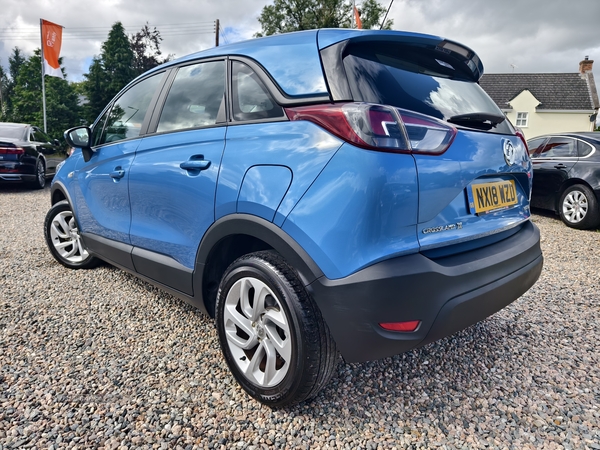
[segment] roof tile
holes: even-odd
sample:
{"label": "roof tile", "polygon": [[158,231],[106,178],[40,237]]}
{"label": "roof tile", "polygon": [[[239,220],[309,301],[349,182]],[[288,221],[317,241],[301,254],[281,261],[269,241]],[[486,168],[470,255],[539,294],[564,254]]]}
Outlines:
{"label": "roof tile", "polygon": [[536,108],[540,109],[559,110],[589,110],[594,109],[587,81],[578,73],[510,73],[506,74],[484,74],[480,80],[480,85],[502,110],[509,108],[509,102],[527,88],[541,104]]}

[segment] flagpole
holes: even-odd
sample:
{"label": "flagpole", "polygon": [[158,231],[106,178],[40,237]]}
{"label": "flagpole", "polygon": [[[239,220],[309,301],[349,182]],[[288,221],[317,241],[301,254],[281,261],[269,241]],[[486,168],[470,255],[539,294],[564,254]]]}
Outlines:
{"label": "flagpole", "polygon": [[43,128],[45,133],[47,132],[46,115],[46,108],[45,87],[45,82],[44,78],[45,73],[44,64],[44,47],[43,38],[44,40],[42,28],[43,24],[41,17],[40,19],[40,26],[41,46],[41,50],[42,82],[42,86],[43,108]]}

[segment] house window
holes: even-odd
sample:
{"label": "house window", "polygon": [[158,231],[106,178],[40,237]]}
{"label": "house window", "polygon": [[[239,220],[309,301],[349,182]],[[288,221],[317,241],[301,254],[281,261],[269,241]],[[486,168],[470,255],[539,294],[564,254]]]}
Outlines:
{"label": "house window", "polygon": [[519,127],[527,127],[528,119],[528,112],[518,112],[517,115],[516,126]]}

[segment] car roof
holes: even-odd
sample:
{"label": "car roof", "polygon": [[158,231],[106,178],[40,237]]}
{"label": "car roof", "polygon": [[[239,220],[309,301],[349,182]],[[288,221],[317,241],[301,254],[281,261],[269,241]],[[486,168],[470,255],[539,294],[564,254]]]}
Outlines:
{"label": "car roof", "polygon": [[291,97],[329,96],[327,84],[323,73],[319,51],[346,40],[361,41],[386,40],[434,47],[446,53],[452,53],[462,58],[472,71],[474,80],[478,80],[483,73],[483,66],[475,52],[461,44],[437,36],[389,30],[323,29],[287,33],[248,40],[208,49],[182,57],[153,69],[150,73],[172,66],[207,58],[223,56],[238,56],[251,58],[261,64],[273,78],[286,96]]}
{"label": "car roof", "polygon": [[542,135],[526,140],[529,142],[535,139],[544,139],[554,137],[569,137],[586,141],[590,144],[595,146],[600,147],[600,132],[569,132],[565,133],[555,133]]}
{"label": "car roof", "polygon": [[586,138],[596,140],[600,140],[600,132],[567,132],[563,133],[553,133],[536,136],[529,139],[527,141],[536,139],[552,137],[560,136],[573,137]]}
{"label": "car roof", "polygon": [[0,126],[6,127],[17,128],[23,128],[31,126],[28,124],[19,123],[7,122],[0,122]]}

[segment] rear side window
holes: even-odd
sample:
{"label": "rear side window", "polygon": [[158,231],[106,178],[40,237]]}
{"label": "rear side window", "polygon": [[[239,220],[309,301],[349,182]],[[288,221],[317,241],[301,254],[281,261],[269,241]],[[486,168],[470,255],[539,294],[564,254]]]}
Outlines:
{"label": "rear side window", "polygon": [[136,84],[129,89],[116,100],[114,104],[97,123],[92,132],[92,145],[95,146],[118,141],[139,136],[143,122],[154,94],[160,83],[164,72],[145,79]]}
{"label": "rear side window", "polygon": [[595,149],[591,145],[586,142],[580,141],[578,141],[578,153],[579,157],[585,157],[589,155]]}
{"label": "rear side window", "polygon": [[276,103],[267,90],[254,71],[248,65],[234,60],[232,67],[233,115],[234,120],[241,121],[266,119],[273,118],[278,118],[283,116],[283,109]]}
{"label": "rear side window", "polygon": [[527,142],[529,153],[532,158],[539,156],[538,154],[541,149],[540,148],[545,141],[547,139],[544,137],[542,138],[536,138],[531,140]]}
{"label": "rear side window", "polygon": [[[469,80],[467,68],[460,62],[449,60],[443,52],[399,43],[368,42],[349,45],[345,52],[343,62],[354,100],[390,105],[429,115],[445,121],[453,117],[476,113],[504,116],[502,112],[477,83]],[[504,120],[488,131],[513,135],[513,130],[508,121]]]}
{"label": "rear side window", "polygon": [[577,141],[571,138],[565,137],[551,137],[542,150],[539,158],[551,158],[555,157],[562,158],[575,158],[578,156],[577,145]]}
{"label": "rear side window", "polygon": [[157,132],[162,132],[216,125],[219,110],[224,99],[226,72],[225,74],[225,61],[210,61],[183,67],[179,69],[167,96],[158,124]]}
{"label": "rear side window", "polygon": [[36,128],[32,128],[32,130],[30,138],[31,141],[36,142],[46,143],[50,142],[50,138],[44,133],[40,130]]}

